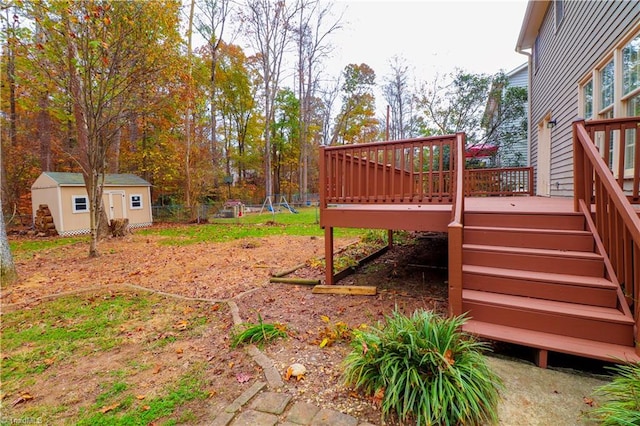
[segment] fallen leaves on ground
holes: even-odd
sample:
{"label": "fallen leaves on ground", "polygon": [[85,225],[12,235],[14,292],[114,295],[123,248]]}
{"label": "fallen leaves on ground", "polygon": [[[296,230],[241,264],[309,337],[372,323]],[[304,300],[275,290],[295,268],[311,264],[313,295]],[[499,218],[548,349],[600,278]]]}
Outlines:
{"label": "fallen leaves on ground", "polygon": [[13,402],[12,406],[16,406],[16,405],[30,401],[34,399],[34,397],[30,394],[27,392],[22,392],[18,398]]}
{"label": "fallen leaves on ground", "polygon": [[236,374],[236,380],[240,383],[245,383],[251,380],[252,378],[252,376],[250,374],[242,372]]}
{"label": "fallen leaves on ground", "polygon": [[109,406],[106,406],[101,409],[100,412],[104,414],[109,412],[110,411],[114,410],[120,406],[120,403],[116,403]]}

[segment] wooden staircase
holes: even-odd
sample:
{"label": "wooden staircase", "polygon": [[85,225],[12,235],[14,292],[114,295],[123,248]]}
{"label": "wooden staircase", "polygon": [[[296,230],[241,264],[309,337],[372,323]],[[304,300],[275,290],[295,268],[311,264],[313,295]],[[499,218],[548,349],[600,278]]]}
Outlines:
{"label": "wooden staircase", "polygon": [[538,365],[546,368],[548,351],[561,352],[609,361],[639,360],[634,350],[634,322],[617,283],[608,279],[603,256],[596,252],[595,238],[588,230],[585,216],[581,213],[524,213],[480,212],[466,211],[464,215],[464,243],[462,247],[462,311],[467,312],[470,319],[464,327],[465,331],[490,339],[520,344],[538,349]]}

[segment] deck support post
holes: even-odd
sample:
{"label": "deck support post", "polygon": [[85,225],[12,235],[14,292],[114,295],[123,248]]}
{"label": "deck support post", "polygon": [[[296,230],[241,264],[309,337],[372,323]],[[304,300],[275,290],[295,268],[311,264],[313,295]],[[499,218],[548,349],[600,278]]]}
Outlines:
{"label": "deck support post", "polygon": [[448,240],[449,276],[448,285],[449,289],[448,293],[449,299],[449,316],[458,316],[463,313],[462,308],[462,255],[463,233],[463,226],[459,223],[451,223],[448,228]]}
{"label": "deck support post", "polygon": [[535,363],[539,368],[546,369],[548,364],[548,350],[542,349],[538,349],[537,351],[536,349],[535,359]]}
{"label": "deck support post", "polygon": [[334,284],[333,267],[333,227],[325,226],[325,284],[330,285]]}
{"label": "deck support post", "polygon": [[391,249],[393,246],[393,230],[388,230],[388,246],[387,244],[388,249]]}

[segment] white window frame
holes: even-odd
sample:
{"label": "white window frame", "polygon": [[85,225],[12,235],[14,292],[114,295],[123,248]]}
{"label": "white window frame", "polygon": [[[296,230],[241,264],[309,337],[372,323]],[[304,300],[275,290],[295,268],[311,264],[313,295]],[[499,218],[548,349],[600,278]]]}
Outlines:
{"label": "white window frame", "polygon": [[[89,203],[88,196],[86,195],[73,195],[72,198],[72,212],[75,213],[88,213],[89,211]],[[81,200],[79,199],[84,199],[85,201],[84,203],[86,207],[85,209],[78,209],[77,206],[76,200]]]}
{"label": "white window frame", "polygon": [[[621,69],[621,75],[622,109],[627,117],[634,115],[631,111],[632,102],[636,102],[640,103],[640,75],[636,76],[636,87],[627,89],[625,93],[625,72],[623,51],[634,41],[640,42],[640,30],[634,36],[630,37],[622,47],[620,55]],[[633,170],[635,150],[639,148],[635,146],[635,136],[632,131],[627,131],[626,140],[630,140],[633,142],[628,145],[625,142],[625,176],[630,175]],[[636,61],[640,61],[640,57],[636,56]],[[636,55],[640,55],[640,50],[637,50]],[[638,68],[638,62],[634,65]],[[636,69],[636,71],[640,74],[640,70]],[[637,133],[638,129],[635,130]]]}
{"label": "white window frame", "polygon": [[[640,23],[639,23],[595,66],[578,84],[580,114],[587,120],[591,119],[620,118],[629,116],[628,107],[630,101],[640,94],[640,86],[627,93],[623,93],[623,58],[622,51],[633,40],[640,36]],[[602,105],[602,72],[609,63],[613,63],[613,102],[608,105]],[[610,165],[615,175],[617,175],[619,155],[616,155],[622,147],[619,132],[614,132],[610,153],[612,161]],[[592,109],[593,113],[590,117],[586,117],[586,101],[584,93],[586,87],[591,81],[593,98]],[[627,169],[627,165],[634,165],[627,162],[627,155],[634,150],[625,145],[625,169],[624,174],[625,178],[633,176],[633,167]],[[596,145],[601,149],[602,141],[595,140]]]}
{"label": "white window frame", "polygon": [[[129,199],[129,208],[132,210],[136,210],[143,209],[143,199],[142,194],[130,194]],[[139,199],[139,206],[134,206],[134,197],[138,197]]]}

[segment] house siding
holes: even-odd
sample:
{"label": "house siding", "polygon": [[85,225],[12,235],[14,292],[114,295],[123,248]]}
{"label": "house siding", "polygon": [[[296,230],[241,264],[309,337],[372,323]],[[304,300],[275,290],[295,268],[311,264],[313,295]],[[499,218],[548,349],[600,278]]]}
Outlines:
{"label": "house siding", "polygon": [[509,85],[515,87],[528,87],[528,68],[524,68],[519,71],[509,76]]}
{"label": "house siding", "polygon": [[[526,135],[522,140],[516,141],[506,150],[500,154],[500,166],[525,166],[529,164],[528,143]],[[528,76],[529,68],[525,65],[507,74],[509,80],[508,83],[510,87],[520,87],[528,90]],[[522,126],[523,124],[521,120],[517,120],[517,121],[506,124],[512,128]],[[524,118],[527,116],[528,102],[525,106]]]}
{"label": "house siding", "polygon": [[532,165],[537,169],[538,126],[548,114],[558,123],[551,133],[551,195],[562,196],[571,196],[573,192],[572,122],[578,118],[579,108],[579,81],[608,55],[614,46],[640,18],[640,2],[634,1],[564,1],[564,18],[556,31],[553,1],[550,2],[538,34],[538,45],[539,67],[533,66],[530,91],[531,101],[531,121],[529,125],[531,141],[530,159]]}

